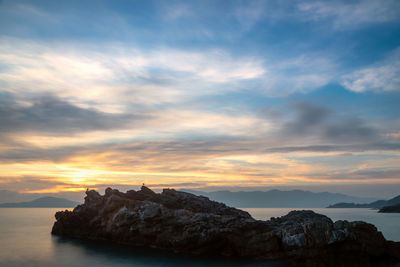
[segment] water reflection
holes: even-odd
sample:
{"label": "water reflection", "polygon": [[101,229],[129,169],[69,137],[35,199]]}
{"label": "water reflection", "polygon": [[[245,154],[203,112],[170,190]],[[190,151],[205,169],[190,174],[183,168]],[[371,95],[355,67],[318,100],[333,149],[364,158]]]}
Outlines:
{"label": "water reflection", "polygon": [[[217,259],[207,259],[178,255],[157,251],[153,251],[102,242],[89,241],[85,241],[53,236],[54,248],[56,258],[61,258],[63,262],[69,259],[69,264],[76,266],[89,266],[93,265],[100,266],[161,266],[165,267],[170,266],[207,266],[211,267],[224,266],[239,266],[243,267],[270,266],[281,266],[276,263],[261,263],[233,261]],[[70,259],[68,255],[75,255],[75,259]]]}

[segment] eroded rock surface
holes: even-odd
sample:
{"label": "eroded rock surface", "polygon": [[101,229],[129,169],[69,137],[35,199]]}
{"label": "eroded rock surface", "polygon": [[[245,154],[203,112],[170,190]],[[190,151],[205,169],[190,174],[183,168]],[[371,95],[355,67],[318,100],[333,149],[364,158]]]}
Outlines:
{"label": "eroded rock surface", "polygon": [[105,240],[122,244],[159,249],[179,253],[212,256],[234,257],[265,261],[270,260],[283,260],[298,265],[311,265],[332,266],[348,264],[354,266],[383,265],[381,266],[394,265],[400,260],[400,242],[386,241],[382,234],[373,225],[363,222],[338,221],[334,223],[328,217],[309,211],[291,211],[288,215],[266,221],[255,220],[247,212],[229,207],[224,204],[212,201],[205,197],[165,188],[161,194],[157,194],[148,188],[143,186],[138,192],[133,190],[123,193],[109,187],[103,196],[93,190],[87,191],[84,204],[78,206],[72,211],[60,211],[55,214],[56,220],[52,230],[52,234],[82,239]]}

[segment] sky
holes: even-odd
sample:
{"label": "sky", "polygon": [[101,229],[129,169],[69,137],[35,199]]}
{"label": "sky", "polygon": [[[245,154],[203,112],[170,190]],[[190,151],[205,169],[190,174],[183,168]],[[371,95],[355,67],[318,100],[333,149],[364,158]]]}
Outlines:
{"label": "sky", "polygon": [[102,189],[108,186],[124,189],[135,188],[143,183],[154,189],[167,187],[206,190],[265,190],[275,188],[338,192],[359,196],[388,198],[400,194],[400,0],[335,1],[199,1],[38,1],[0,0],[0,189],[28,193],[79,192],[87,188]]}

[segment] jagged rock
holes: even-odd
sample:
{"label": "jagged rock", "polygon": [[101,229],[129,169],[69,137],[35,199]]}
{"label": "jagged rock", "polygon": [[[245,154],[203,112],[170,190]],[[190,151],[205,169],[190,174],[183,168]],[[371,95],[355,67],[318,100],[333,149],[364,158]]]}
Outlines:
{"label": "jagged rock", "polygon": [[363,222],[338,221],[334,223],[328,217],[309,211],[292,211],[287,215],[267,221],[254,220],[247,212],[226,206],[225,204],[212,201],[205,197],[165,188],[160,195],[144,186],[138,191],[131,190],[125,193],[107,187],[104,197],[92,190],[86,192],[85,203],[76,207],[73,211],[64,211],[55,213],[56,221],[52,230],[52,234],[83,239],[104,240],[141,247],[154,248],[178,253],[245,258],[255,260],[284,260],[295,265],[335,266],[339,265],[366,266],[372,264],[386,266],[400,261],[400,243],[385,240],[382,234],[373,225]]}

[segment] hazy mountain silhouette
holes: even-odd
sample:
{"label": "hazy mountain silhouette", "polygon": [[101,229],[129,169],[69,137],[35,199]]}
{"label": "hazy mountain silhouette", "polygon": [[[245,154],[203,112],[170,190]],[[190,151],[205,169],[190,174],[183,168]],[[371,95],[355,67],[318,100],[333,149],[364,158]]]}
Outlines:
{"label": "hazy mountain silhouette", "polygon": [[54,197],[43,197],[27,202],[22,202],[6,203],[2,203],[1,202],[0,207],[9,207],[9,208],[13,207],[17,208],[21,207],[43,207],[47,208],[56,207],[64,207],[62,208],[74,207],[78,205],[80,203],[66,199]]}
{"label": "hazy mountain silhouette", "polygon": [[371,198],[363,198],[345,195],[344,194],[325,192],[316,193],[309,191],[297,190],[283,191],[279,190],[259,191],[241,191],[237,192],[227,191],[201,192],[203,191],[190,190],[182,189],[181,191],[187,192],[208,197],[213,200],[225,203],[230,206],[246,208],[257,207],[257,208],[272,207],[296,207],[300,208],[304,207],[315,208],[320,208],[325,207],[334,203],[347,201],[348,202],[355,202],[368,203],[377,199]]}
{"label": "hazy mountain silhouette", "polygon": [[[363,198],[351,196],[343,194],[326,192],[315,193],[310,191],[296,190],[283,191],[281,190],[257,191],[242,191],[234,192],[225,190],[224,191],[207,192],[185,189],[180,190],[188,192],[198,195],[202,195],[216,201],[225,203],[231,206],[242,208],[249,207],[289,207],[300,208],[304,207],[317,208],[325,207],[339,202],[354,203],[360,203],[363,205],[369,205],[375,202],[376,198]],[[4,207],[4,205],[24,205],[28,206],[37,205],[41,205],[36,201],[43,198],[45,203],[47,197],[53,197],[46,202],[51,202],[51,199],[63,199],[69,201],[75,204],[64,203],[62,207],[74,207],[79,203],[67,199],[78,200],[82,200],[84,192],[70,192],[63,194],[58,193],[46,194],[27,194],[4,190],[0,190],[0,207]],[[380,200],[385,202],[379,208],[387,205],[385,200]],[[16,202],[14,203],[4,203],[6,202]],[[56,201],[55,203],[61,203]]]}
{"label": "hazy mountain silhouette", "polygon": [[6,190],[0,190],[0,203],[19,202],[27,202],[32,201],[39,198],[46,197],[52,197],[68,199],[79,202],[83,199],[84,195],[84,191],[76,192],[69,192],[47,193],[19,193],[14,191]]}
{"label": "hazy mountain silhouette", "polygon": [[351,203],[344,202],[338,203],[328,206],[328,208],[367,208],[380,209],[384,207],[389,206],[399,205],[400,203],[400,195],[388,200],[380,200],[365,204]]}

